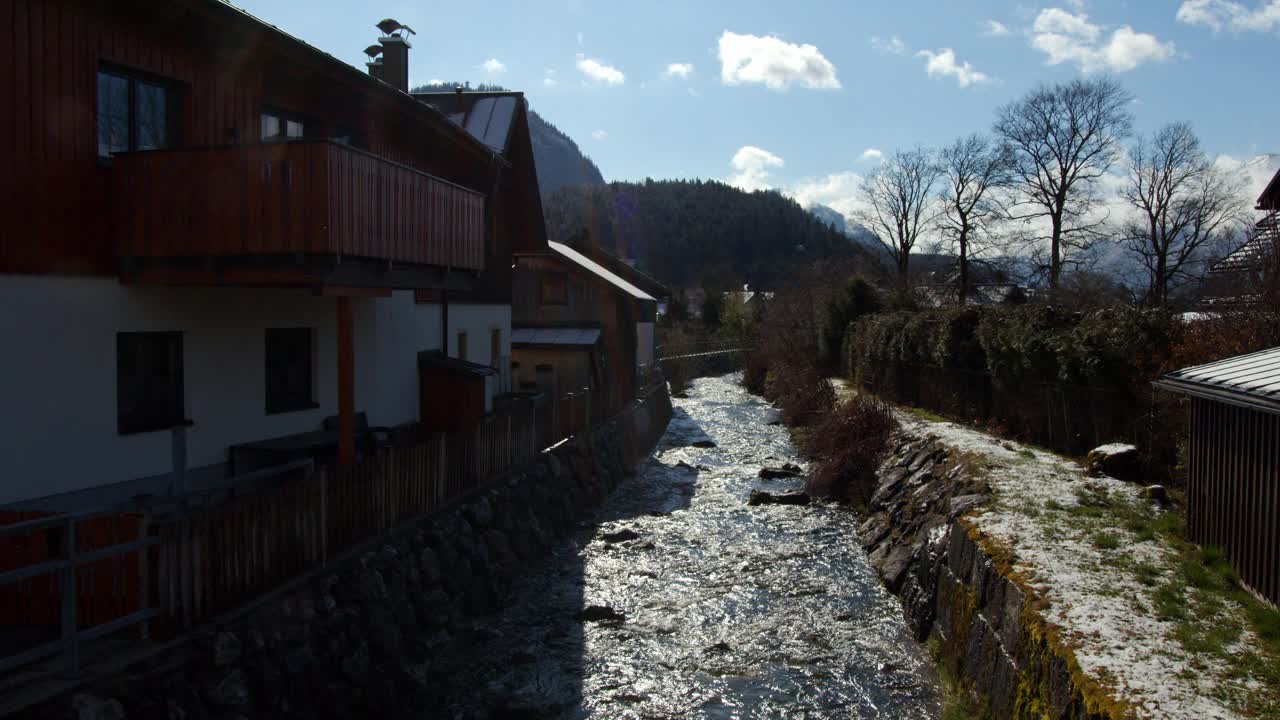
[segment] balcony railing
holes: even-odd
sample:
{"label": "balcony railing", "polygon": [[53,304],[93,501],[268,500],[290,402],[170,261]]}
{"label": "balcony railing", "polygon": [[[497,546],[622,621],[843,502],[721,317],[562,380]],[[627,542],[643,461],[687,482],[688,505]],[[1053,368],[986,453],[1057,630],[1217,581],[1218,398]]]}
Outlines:
{"label": "balcony railing", "polygon": [[468,270],[483,269],[485,196],[401,164],[331,141],[292,142],[122,154],[113,158],[118,253],[125,258],[185,258],[279,256],[314,256],[345,257]]}

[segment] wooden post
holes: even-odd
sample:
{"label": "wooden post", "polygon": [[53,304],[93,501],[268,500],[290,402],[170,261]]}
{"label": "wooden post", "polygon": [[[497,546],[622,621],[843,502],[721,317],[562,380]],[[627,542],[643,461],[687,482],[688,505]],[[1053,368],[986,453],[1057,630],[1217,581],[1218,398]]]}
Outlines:
{"label": "wooden post", "polygon": [[349,297],[340,296],[336,298],[337,308],[338,434],[338,463],[343,466],[352,465],[355,457],[354,430],[354,368],[353,323],[352,310]]}

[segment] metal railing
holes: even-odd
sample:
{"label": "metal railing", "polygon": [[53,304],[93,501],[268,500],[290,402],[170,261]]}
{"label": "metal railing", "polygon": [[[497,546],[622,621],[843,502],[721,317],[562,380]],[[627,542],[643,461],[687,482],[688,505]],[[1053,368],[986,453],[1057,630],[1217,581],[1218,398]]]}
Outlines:
{"label": "metal railing", "polygon": [[[148,607],[145,599],[148,595],[147,549],[159,543],[158,539],[148,535],[149,513],[143,512],[139,538],[85,552],[79,552],[80,531],[89,520],[132,512],[136,509],[128,506],[57,515],[0,526],[0,540],[55,531],[61,551],[60,556],[0,573],[0,588],[47,575],[56,575],[59,602],[58,639],[0,657],[0,674],[63,652],[65,661],[65,672],[69,675],[78,674],[80,666],[80,644],[134,625],[142,624],[144,638],[148,632],[146,622],[160,614],[158,610]],[[139,598],[144,598],[141,608],[122,617],[81,629],[76,577],[81,569],[102,561],[138,552],[140,571]]]}

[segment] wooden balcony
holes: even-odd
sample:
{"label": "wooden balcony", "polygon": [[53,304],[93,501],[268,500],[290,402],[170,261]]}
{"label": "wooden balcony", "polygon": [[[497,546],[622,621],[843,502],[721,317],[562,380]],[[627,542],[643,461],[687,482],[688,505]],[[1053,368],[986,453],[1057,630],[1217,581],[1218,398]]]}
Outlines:
{"label": "wooden balcony", "polygon": [[479,193],[331,140],[293,142],[122,154],[112,158],[117,253],[123,276],[145,281],[149,274],[166,282],[255,276],[266,282],[330,283],[379,287],[456,287],[450,276],[471,277],[484,266],[485,197]]}

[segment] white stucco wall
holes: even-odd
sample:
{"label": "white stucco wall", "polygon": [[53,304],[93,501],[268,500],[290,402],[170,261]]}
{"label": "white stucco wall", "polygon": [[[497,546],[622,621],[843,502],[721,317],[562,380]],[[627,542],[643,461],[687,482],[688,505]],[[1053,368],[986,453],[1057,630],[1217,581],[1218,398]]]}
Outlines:
{"label": "white stucco wall", "polygon": [[[222,288],[125,287],[113,279],[0,275],[0,336],[7,340],[0,362],[0,444],[6,467],[0,475],[0,504],[157,475],[171,470],[171,437],[168,431],[123,435],[117,433],[116,333],[129,331],[182,331],[187,416],[195,423],[188,431],[188,466],[194,468],[226,462],[226,446],[317,429],[324,417],[336,413],[336,300],[301,290]],[[353,299],[356,409],[368,413],[372,425],[393,425],[418,419],[417,352],[440,348],[440,306],[414,304],[412,292],[396,292],[391,298]],[[313,379],[317,409],[276,415],[265,414],[264,330],[275,327],[310,327],[315,329]],[[479,328],[504,321],[509,336],[510,307],[504,312],[459,310],[457,321]],[[488,333],[474,351],[488,353]]]}
{"label": "white stucco wall", "polygon": [[[496,367],[500,364],[492,357],[491,332],[496,329],[501,331],[500,356],[509,358],[511,354],[510,340],[512,311],[510,305],[463,303],[450,303],[448,307],[449,314],[448,331],[448,356],[458,358],[458,331],[467,331],[467,361]],[[496,378],[491,378],[487,386],[486,410],[491,412],[494,398],[502,391]],[[440,317],[440,304],[427,304],[419,307],[432,308],[436,318]],[[509,367],[498,369],[509,377]]]}
{"label": "white stucco wall", "polygon": [[650,322],[638,322],[636,326],[637,330],[637,350],[636,355],[638,368],[641,366],[648,367],[652,366],[654,359],[655,325]]}

